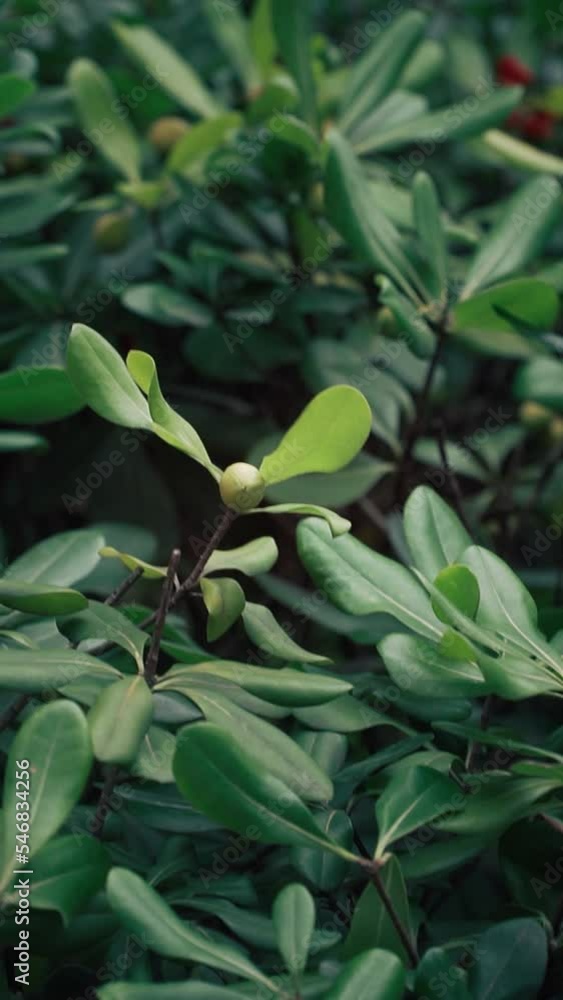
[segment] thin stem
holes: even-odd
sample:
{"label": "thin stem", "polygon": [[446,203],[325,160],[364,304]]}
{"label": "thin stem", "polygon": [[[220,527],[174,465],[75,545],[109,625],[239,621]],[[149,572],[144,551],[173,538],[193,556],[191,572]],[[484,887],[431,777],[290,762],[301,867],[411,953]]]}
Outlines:
{"label": "thin stem", "polygon": [[116,587],[114,591],[105,599],[104,604],[110,606],[114,606],[118,605],[128,592],[142,575],[144,570],[140,567],[137,567],[124,579],[120,585]]}
{"label": "thin stem", "polygon": [[440,421],[438,436],[438,441],[440,453],[444,474],[449,480],[454,501],[457,513],[463,525],[471,536],[473,532],[465,513],[462,494],[457,476],[455,472],[448,464],[446,448],[446,430],[444,421]]}
{"label": "thin stem", "polygon": [[425,431],[430,395],[434,379],[442,354],[446,337],[445,329],[442,325],[437,331],[437,340],[435,349],[428,368],[423,386],[418,399],[415,417],[407,432],[405,444],[397,470],[395,490],[395,499],[399,501],[402,495],[407,471],[415,444],[419,436]]}
{"label": "thin stem", "polygon": [[111,765],[106,769],[105,779],[96,808],[91,829],[92,835],[95,839],[102,839],[104,825],[106,817],[105,809],[107,804],[108,812],[111,808],[110,800],[114,790],[118,774],[118,769],[117,765]]}
{"label": "thin stem", "polygon": [[375,863],[370,866],[370,876],[393,925],[402,943],[412,968],[416,968],[418,961],[418,953],[408,931],[403,924],[401,919],[385,886],[381,877],[378,864]]}
{"label": "thin stem", "polygon": [[171,604],[171,600],[181,553],[179,549],[174,549],[171,554],[168,566],[166,578],[162,587],[160,603],[156,613],[155,625],[152,636],[150,646],[145,665],[145,679],[150,688],[154,685],[156,678],[156,673],[162,637],[167,614]]}
{"label": "thin stem", "polygon": [[[494,697],[491,693],[484,700],[481,714],[480,727],[483,732],[488,728],[493,707]],[[477,741],[472,741],[469,745],[465,765],[467,773],[474,770],[476,756],[479,751],[481,744]]]}

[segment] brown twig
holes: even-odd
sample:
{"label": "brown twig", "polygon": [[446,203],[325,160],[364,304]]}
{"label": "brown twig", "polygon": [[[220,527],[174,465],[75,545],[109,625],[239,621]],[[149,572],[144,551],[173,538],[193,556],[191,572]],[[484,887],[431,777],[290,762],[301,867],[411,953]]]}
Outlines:
{"label": "brown twig", "polygon": [[142,575],[144,570],[141,567],[137,567],[125,578],[105,600],[104,603],[109,606],[115,606],[119,604],[124,597]]}
{"label": "brown twig", "polygon": [[380,865],[376,862],[372,862],[369,866],[370,877],[396,931],[399,937],[407,955],[412,968],[416,968],[418,961],[418,954],[415,946],[407,929],[404,925],[383,882],[380,872]]}
{"label": "brown twig", "polygon": [[[493,707],[494,697],[491,693],[484,700],[481,714],[480,727],[483,732],[488,728]],[[472,741],[469,745],[465,765],[467,772],[471,772],[475,766],[475,759],[481,745],[478,741]]]}
{"label": "brown twig", "polygon": [[406,475],[414,447],[418,438],[425,430],[431,390],[434,379],[442,354],[446,337],[445,329],[442,324],[437,331],[437,339],[436,346],[427,371],[424,383],[418,398],[416,414],[407,432],[405,444],[397,469],[394,491],[395,501],[399,503],[402,498]]}
{"label": "brown twig", "polygon": [[449,482],[456,511],[463,525],[471,536],[473,532],[465,513],[463,499],[457,476],[454,469],[448,463],[446,448],[446,427],[445,423],[442,419],[439,424],[438,435],[438,442],[443,470],[444,474]]}
{"label": "brown twig", "polygon": [[118,774],[118,769],[117,765],[112,765],[107,768],[104,782],[96,808],[91,829],[92,835],[95,839],[102,839],[104,825],[107,813],[104,812],[106,805],[109,812],[111,808],[110,800],[114,789]]}
{"label": "brown twig", "polygon": [[22,694],[16,698],[14,702],[0,715],[0,732],[1,732],[9,728],[21,712],[33,698],[33,694]]}
{"label": "brown twig", "polygon": [[170,608],[174,585],[181,554],[180,549],[174,549],[171,554],[168,566],[166,578],[162,587],[160,603],[156,613],[155,624],[145,665],[145,680],[151,688],[155,682],[161,641],[167,614]]}

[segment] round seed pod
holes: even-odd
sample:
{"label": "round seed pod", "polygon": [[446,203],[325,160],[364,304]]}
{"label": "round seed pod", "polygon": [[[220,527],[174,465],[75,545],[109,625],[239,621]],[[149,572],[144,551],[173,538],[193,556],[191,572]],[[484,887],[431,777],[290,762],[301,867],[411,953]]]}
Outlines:
{"label": "round seed pod", "polygon": [[230,508],[240,513],[250,510],[257,506],[263,498],[266,486],[264,479],[258,469],[252,465],[244,462],[238,462],[229,466],[224,472],[219,485],[222,500]]}
{"label": "round seed pod", "polygon": [[190,128],[190,124],[183,118],[176,116],[163,116],[152,123],[148,131],[147,136],[148,140],[155,149],[162,154],[166,154]]}
{"label": "round seed pod", "polygon": [[519,409],[519,417],[522,423],[527,427],[533,429],[540,429],[545,427],[551,422],[553,415],[552,411],[543,405],[530,400],[522,403]]}
{"label": "round seed pod", "polygon": [[130,234],[130,223],[129,216],[124,212],[115,211],[106,213],[97,219],[93,228],[94,239],[97,249],[105,253],[117,252],[127,245]]}

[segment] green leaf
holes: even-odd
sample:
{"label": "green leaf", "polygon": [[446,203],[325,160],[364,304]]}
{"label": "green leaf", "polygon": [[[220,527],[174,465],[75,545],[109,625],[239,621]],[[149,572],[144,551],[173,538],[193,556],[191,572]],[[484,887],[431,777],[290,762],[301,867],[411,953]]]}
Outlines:
{"label": "green leaf", "polygon": [[17,800],[16,792],[18,776],[22,770],[22,762],[29,761],[29,781],[29,841],[33,855],[37,853],[57,831],[67,818],[83,792],[92,765],[92,754],[86,720],[81,710],[72,702],[58,701],[37,708],[21,726],[11,746],[8,758],[4,788],[2,823],[3,831],[0,868],[0,888],[4,888],[12,878],[12,870],[16,868],[15,855],[17,828]]}
{"label": "green leaf", "polygon": [[129,765],[135,760],[141,743],[151,723],[153,712],[153,701],[151,692],[142,676],[124,678],[108,686],[102,691],[88,715],[88,724],[95,757],[103,763]]}
{"label": "green leaf", "polygon": [[515,378],[513,391],[516,398],[523,401],[530,400],[563,412],[563,363],[555,358],[536,358],[521,366]]}
{"label": "green leaf", "polygon": [[[369,882],[356,904],[348,935],[343,946],[343,957],[347,960],[355,957],[374,947],[393,953],[404,962],[408,960],[402,941],[374,885]],[[395,856],[391,855],[380,871],[380,878],[402,924],[409,934],[411,925],[408,897],[400,864]]]}
{"label": "green leaf", "polygon": [[314,504],[306,503],[284,503],[260,507],[247,512],[247,513],[261,514],[265,513],[276,514],[292,514],[310,516],[324,519],[333,537],[337,537],[347,533],[351,527],[351,522],[345,518],[326,508]]}
{"label": "green leaf", "polygon": [[[249,996],[247,992],[241,992],[230,987],[216,985],[197,980],[192,978],[188,981],[144,984],[138,983],[115,982],[110,985],[104,986],[97,990],[100,1000],[248,1000]],[[268,999],[274,996],[270,991]]]}
{"label": "green leaf", "polygon": [[272,7],[273,0],[255,0],[252,11],[250,25],[250,42],[253,52],[253,56],[263,78],[269,77],[277,52],[277,42],[274,32],[273,24]]}
{"label": "green leaf", "polygon": [[59,614],[65,614],[80,610],[88,606],[88,601],[79,591],[37,583],[24,583],[9,577],[9,579],[0,579],[0,605],[31,614],[51,616]]}
{"label": "green leaf", "polygon": [[138,628],[118,609],[96,601],[90,601],[87,610],[68,618],[62,619],[58,622],[59,630],[75,644],[93,638],[116,644],[127,651],[135,660],[140,674],[144,671],[143,654],[149,636]]}
{"label": "green leaf", "polygon": [[209,579],[202,579],[200,584],[206,609],[208,613],[207,629],[206,633],[208,642],[216,641],[239,619],[244,610],[246,602],[245,594],[240,585],[235,579],[224,577]]}
{"label": "green leaf", "polygon": [[0,119],[9,115],[22,103],[35,92],[36,88],[35,84],[30,80],[13,73],[5,72],[0,75]]}
{"label": "green leaf", "polygon": [[444,300],[447,289],[447,251],[441,215],[441,209],[435,185],[429,174],[421,171],[416,174],[413,183],[413,205],[420,250],[424,260],[429,265],[430,289],[433,296]]}
{"label": "green leaf", "polygon": [[413,301],[417,301],[417,294],[424,300],[425,292],[417,273],[403,249],[401,237],[393,224],[378,205],[372,194],[361,165],[348,143],[334,128],[329,133],[327,139],[329,149],[326,170],[326,207],[329,220],[348,243],[354,252],[375,270],[383,272]]}
{"label": "green leaf", "polygon": [[543,348],[538,335],[553,328],[559,311],[559,302],[556,290],[546,282],[535,279],[521,278],[504,282],[458,303],[452,311],[449,332],[468,346],[482,353],[496,356],[519,357],[526,358]]}
{"label": "green leaf", "polygon": [[442,569],[458,560],[467,547],[471,545],[471,539],[464,526],[448,504],[432,489],[426,486],[419,486],[409,496],[404,509],[404,531],[414,565],[432,581]]}
{"label": "green leaf", "polygon": [[235,6],[227,5],[219,7],[213,0],[204,0],[203,7],[204,12],[209,21],[214,36],[218,44],[223,50],[249,94],[259,86],[261,81],[259,70],[255,63],[252,48],[250,42],[250,32],[248,23],[245,17]]}
{"label": "green leaf", "polygon": [[405,66],[422,38],[428,20],[420,11],[409,11],[394,19],[387,29],[380,31],[378,37],[355,63],[350,73],[341,99],[340,118],[340,126],[345,132],[368,116],[395,87]]}
{"label": "green leaf", "polygon": [[74,324],[69,338],[67,352],[67,366],[69,377],[82,398],[98,415],[111,422],[126,427],[152,430],[152,421],[148,405],[128,371],[124,361],[115,349],[94,330],[82,324]]}
{"label": "green leaf", "polygon": [[327,657],[307,651],[297,644],[277,621],[271,611],[263,605],[247,602],[242,614],[243,623],[246,633],[253,643],[258,646],[263,654],[282,660],[307,663],[325,664],[331,662]]}
{"label": "green leaf", "polygon": [[402,294],[386,276],[380,274],[376,281],[379,291],[379,299],[382,305],[387,306],[391,311],[409,349],[418,357],[424,359],[429,358],[433,355],[436,348],[436,336],[424,317],[422,309],[417,309],[415,305],[407,296]]}
{"label": "green leaf", "polygon": [[315,80],[313,70],[313,56],[311,44],[311,12],[308,6],[297,0],[272,0],[272,21],[279,53],[298,86],[301,98],[301,112],[303,119],[315,130],[318,122]]}
{"label": "green leaf", "polygon": [[159,726],[151,725],[142,739],[137,757],[131,767],[132,774],[147,781],[156,782],[162,784],[171,784],[174,780],[172,769],[172,763],[176,745],[176,738],[171,732]]}
{"label": "green leaf", "polygon": [[115,669],[92,656],[77,651],[62,649],[22,650],[0,649],[0,689],[10,689],[28,692],[42,691],[47,688],[59,689],[84,675],[94,678],[118,678],[119,674]]}
{"label": "green leaf", "polygon": [[438,829],[458,835],[473,835],[488,838],[494,837],[520,819],[537,811],[537,802],[561,785],[557,780],[520,777],[510,777],[505,774],[488,773],[486,782],[467,778],[472,794],[467,796],[464,809],[439,820],[436,824]]}
{"label": "green leaf", "polygon": [[183,107],[205,118],[211,118],[222,113],[223,109],[203,83],[192,67],[182,59],[172,47],[150,28],[142,24],[129,24],[119,21],[112,21],[112,28],[117,38],[132,59],[139,64],[142,71],[150,73],[163,89]]}
{"label": "green leaf", "polygon": [[[308,801],[325,803],[332,798],[333,790],[332,783],[326,774],[306,752],[282,730],[241,707],[227,697],[229,691],[217,692],[210,684],[206,686],[198,685],[195,679],[189,684],[184,680],[175,682],[175,688],[186,694],[197,705],[214,728],[225,732],[225,736],[251,760],[254,767],[266,767],[270,776],[280,781],[295,794]],[[160,685],[159,690],[165,689]]]}
{"label": "green leaf", "polygon": [[444,654],[437,645],[419,637],[397,634],[387,635],[379,644],[378,650],[390,675],[400,688],[416,696],[434,698],[463,697],[474,697],[487,693],[488,687],[481,671],[475,662],[453,658]]}
{"label": "green leaf", "polygon": [[135,556],[120,551],[111,546],[105,546],[100,549],[100,554],[102,557],[119,559],[125,567],[132,571],[140,567],[143,571],[143,576],[147,579],[162,579],[166,577],[167,573],[167,566],[154,566]]}
{"label": "green leaf", "polygon": [[[532,179],[520,187],[507,202],[501,217],[481,244],[471,263],[461,295],[462,300],[470,299],[479,288],[489,286],[524,269],[542,250],[561,214],[561,198],[560,185],[553,177],[545,175]],[[530,216],[530,205],[534,210]]]}
{"label": "green leaf", "polygon": [[476,960],[469,970],[470,993],[473,1000],[517,1000],[525,996],[538,996],[545,978],[548,960],[548,942],[545,930],[536,918],[523,917],[495,924],[479,936],[475,950]]}
{"label": "green leaf", "polygon": [[[303,847],[293,848],[291,854],[292,862],[303,877],[323,892],[329,893],[340,888],[349,870],[349,860],[319,848]],[[342,810],[331,810],[318,817],[319,825],[325,834],[347,851],[351,851],[354,843],[354,831],[349,816]]]}
{"label": "green leaf", "polygon": [[17,271],[21,268],[46,261],[57,260],[67,255],[69,251],[68,246],[54,243],[45,246],[25,247],[11,247],[0,251],[0,275],[13,271]]}
{"label": "green leaf", "polygon": [[326,1000],[402,1000],[405,987],[405,972],[404,967],[397,957],[389,952],[377,948],[366,951],[346,964],[326,996]]}
{"label": "green leaf", "polygon": [[[86,136],[109,162],[130,181],[136,181],[140,178],[141,158],[141,147],[135,131],[128,120],[119,113],[119,100],[110,80],[99,66],[89,59],[79,58],[72,63],[68,72],[68,85],[77,106],[80,122]],[[95,141],[94,136],[100,137]]]}
{"label": "green leaf", "polygon": [[328,388],[314,397],[283,437],[277,448],[262,460],[260,472],[268,484],[280,482],[298,475],[317,472],[326,473],[337,471],[347,465],[359,452],[369,435],[371,428],[371,409],[361,392],[351,386],[342,385]]}
{"label": "green leaf", "polygon": [[270,536],[264,536],[255,539],[239,547],[227,550],[216,549],[207,561],[204,571],[204,575],[217,571],[236,570],[248,576],[253,576],[269,572],[277,561],[279,553],[277,545],[274,538]]}
{"label": "green leaf", "polygon": [[[164,326],[173,327],[208,327],[214,317],[208,306],[186,293],[177,290],[157,281],[132,285],[125,290],[121,297],[121,302],[126,308],[141,316]],[[142,352],[130,352],[136,354]]]}
{"label": "green leaf", "polygon": [[33,858],[33,909],[54,910],[61,914],[64,924],[68,926],[73,918],[86,908],[87,902],[103,888],[111,864],[108,852],[103,845],[93,838],[78,838],[73,834],[56,838],[44,846]]}
{"label": "green leaf", "polygon": [[20,367],[0,374],[0,419],[11,423],[26,424],[46,423],[61,420],[81,410],[84,406],[84,402],[64,370],[59,368],[36,368]]}
{"label": "green leaf", "polygon": [[189,667],[177,666],[168,671],[158,686],[158,690],[173,687],[175,682],[183,678],[187,680],[219,677],[237,684],[250,693],[278,705],[290,707],[303,707],[322,704],[341,696],[351,690],[352,685],[346,681],[326,674],[314,673],[306,673],[290,668],[273,669],[259,667],[227,660],[214,660],[207,662],[197,663]]}
{"label": "green leaf", "polygon": [[180,731],[174,766],[174,773],[179,790],[193,806],[207,816],[231,829],[267,843],[320,847],[355,861],[355,857],[324,835],[308,809],[293,791],[277,777],[267,771],[235,741],[229,733],[211,723],[193,723]]}
{"label": "green leaf", "polygon": [[419,143],[436,144],[447,141],[467,139],[479,135],[489,128],[502,122],[521,101],[523,94],[523,87],[504,87],[495,92],[488,89],[486,96],[475,95],[479,102],[478,106],[473,110],[468,112],[463,102],[420,115],[414,119],[379,130],[356,146],[356,152],[364,154],[394,150],[404,146]]}
{"label": "green leaf", "polygon": [[[434,582],[435,588],[463,614],[472,620],[476,617],[480,602],[480,593],[479,584],[474,574],[465,565],[454,564],[441,570]],[[448,624],[455,624],[448,620],[448,615],[433,601],[433,610],[438,618]]]}
{"label": "green leaf", "polygon": [[[242,116],[236,112],[231,112],[215,118],[195,124],[174,144],[166,160],[166,170],[172,174],[179,173],[185,176],[193,176],[197,179],[209,156],[223,145],[229,138],[241,125],[243,121]],[[167,309],[171,317],[175,315],[174,310]],[[179,307],[176,313],[180,318],[181,311]],[[235,8],[232,8],[234,14],[238,14]],[[164,289],[168,286],[158,286]]]}
{"label": "green leaf", "polygon": [[49,443],[46,438],[32,432],[18,431],[0,431],[0,454],[16,452],[31,451],[44,452],[49,449]]}
{"label": "green leaf", "polygon": [[333,540],[326,526],[317,519],[308,519],[300,523],[297,530],[297,544],[301,560],[316,584],[323,589],[338,608],[354,615],[363,615],[378,612],[386,612],[425,637],[433,639],[439,638],[443,629],[434,615],[428,598],[423,589],[406,568],[388,558],[373,552],[352,536],[345,536]]}
{"label": "green leaf", "polygon": [[477,142],[477,148],[482,145],[488,154],[492,152],[501,160],[520,169],[543,174],[551,174],[559,177],[563,175],[563,159],[522,140],[504,131],[497,129],[488,129]]}
{"label": "green leaf", "polygon": [[294,883],[287,886],[277,895],[273,905],[272,916],[276,934],[278,949],[285,963],[287,970],[295,976],[299,976],[305,970],[316,919],[315,903],[309,891],[301,884]]}
{"label": "green leaf", "polygon": [[59,586],[73,585],[90,574],[100,561],[98,551],[104,540],[102,532],[94,529],[82,529],[56,534],[39,542],[9,565],[2,580],[24,580],[28,583],[46,583]]}
{"label": "green leaf", "polygon": [[457,785],[438,771],[425,767],[413,767],[408,772],[400,771],[393,777],[376,803],[376,814],[379,833],[375,856],[377,860],[384,857],[388,846],[420,827],[432,822],[444,814],[464,808],[465,800]]}
{"label": "green leaf", "polygon": [[443,1000],[472,1000],[468,987],[468,972],[453,962],[453,955],[444,948],[433,947],[426,951],[416,971],[416,997],[431,995],[433,987],[439,982],[444,984],[446,991],[443,995]]}
{"label": "green leaf", "polygon": [[202,441],[195,428],[174,411],[164,398],[161,391],[154,359],[148,353],[137,351],[130,351],[127,357],[127,368],[131,376],[148,398],[150,414],[154,422],[152,430],[165,441],[191,457],[205,467],[216,479],[220,478],[221,472],[212,462]]}
{"label": "green leaf", "polygon": [[209,966],[271,987],[271,983],[240,950],[230,944],[215,941],[188,922],[182,921],[152,887],[132,871],[118,867],[111,870],[107,879],[106,892],[109,904],[127,929],[138,936],[151,950],[165,957]]}

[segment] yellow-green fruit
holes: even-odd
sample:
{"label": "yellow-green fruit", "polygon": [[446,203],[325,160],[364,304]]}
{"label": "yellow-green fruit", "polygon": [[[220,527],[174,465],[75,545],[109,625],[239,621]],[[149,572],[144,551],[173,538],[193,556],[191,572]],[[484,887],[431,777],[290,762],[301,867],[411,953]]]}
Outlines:
{"label": "yellow-green fruit", "polygon": [[266,484],[259,470],[254,466],[244,462],[238,462],[229,466],[223,473],[219,486],[222,499],[226,505],[239,513],[243,513],[256,507],[260,502],[264,495]]}
{"label": "yellow-green fruit", "polygon": [[399,328],[395,316],[389,307],[385,306],[379,310],[377,315],[378,325],[378,332],[382,335],[394,339],[398,338],[399,332]]}
{"label": "yellow-green fruit", "polygon": [[184,119],[177,116],[163,116],[152,123],[148,131],[147,136],[150,143],[161,153],[167,153],[190,128],[190,124]]}
{"label": "yellow-green fruit", "polygon": [[549,425],[549,437],[552,443],[557,444],[557,445],[563,443],[563,418],[557,416],[552,419]]}
{"label": "yellow-green fruit", "polygon": [[550,409],[538,403],[529,400],[522,403],[519,410],[519,416],[522,423],[527,427],[534,429],[540,429],[547,426],[552,419],[553,413]]}
{"label": "yellow-green fruit", "polygon": [[97,248],[103,252],[108,253],[119,251],[127,244],[130,233],[130,222],[129,217],[125,212],[115,212],[107,213],[99,217],[94,224],[93,233],[95,243]]}
{"label": "yellow-green fruit", "polygon": [[12,175],[22,173],[28,168],[30,161],[25,155],[17,152],[11,152],[6,155],[4,159],[4,166],[7,172]]}

